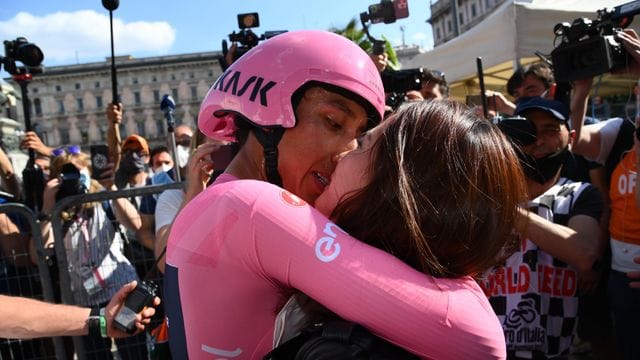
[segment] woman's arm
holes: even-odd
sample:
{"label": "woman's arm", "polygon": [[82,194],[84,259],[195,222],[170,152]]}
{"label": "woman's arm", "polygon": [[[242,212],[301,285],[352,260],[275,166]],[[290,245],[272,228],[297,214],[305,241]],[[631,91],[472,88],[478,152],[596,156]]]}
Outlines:
{"label": "woman's arm", "polygon": [[[343,318],[361,324],[377,335],[424,357],[444,359],[502,358],[506,356],[503,330],[480,287],[471,278],[455,279],[437,279],[418,272],[393,256],[349,236],[324,216],[291,193],[261,181],[233,181],[213,186],[183,209],[173,226],[168,257],[176,264],[188,263],[192,264],[219,256],[226,262],[234,261],[234,273],[216,275],[224,278],[231,277],[237,271],[253,271],[268,284],[276,284],[286,292],[287,287],[298,289]],[[189,252],[181,240],[188,240],[190,246],[197,245],[196,253]],[[201,259],[195,256],[201,249],[209,254]],[[238,299],[237,302],[251,303],[260,299]]]}

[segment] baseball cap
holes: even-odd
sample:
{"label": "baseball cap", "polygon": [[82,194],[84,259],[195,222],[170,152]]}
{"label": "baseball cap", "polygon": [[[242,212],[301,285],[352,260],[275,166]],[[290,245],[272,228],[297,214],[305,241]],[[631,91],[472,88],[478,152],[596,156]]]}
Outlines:
{"label": "baseball cap", "polygon": [[149,147],[147,141],[142,137],[138,135],[134,134],[126,138],[123,143],[121,147],[123,151],[128,149],[137,150],[135,151],[142,150],[144,153],[149,154]]}
{"label": "baseball cap", "polygon": [[569,109],[562,103],[555,100],[551,100],[535,96],[537,97],[525,97],[520,99],[517,104],[514,114],[517,115],[522,115],[525,111],[533,109],[541,110],[547,112],[557,119],[564,122],[569,121]]}

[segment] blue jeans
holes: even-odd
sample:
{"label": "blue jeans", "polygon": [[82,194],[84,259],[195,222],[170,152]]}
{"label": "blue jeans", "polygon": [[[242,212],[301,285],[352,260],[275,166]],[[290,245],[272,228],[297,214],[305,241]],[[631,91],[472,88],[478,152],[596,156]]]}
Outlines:
{"label": "blue jeans", "polygon": [[611,309],[613,313],[614,327],[617,336],[620,353],[625,360],[635,360],[640,359],[640,289],[634,289],[629,287],[630,280],[627,278],[626,273],[611,270],[609,275],[608,294],[610,301]]}

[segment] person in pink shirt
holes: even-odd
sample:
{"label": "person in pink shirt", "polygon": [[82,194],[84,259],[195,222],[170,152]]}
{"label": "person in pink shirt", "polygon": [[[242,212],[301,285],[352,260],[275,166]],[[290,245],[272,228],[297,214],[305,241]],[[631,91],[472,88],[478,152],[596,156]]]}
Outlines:
{"label": "person in pink shirt", "polygon": [[[377,335],[425,358],[504,358],[505,346],[501,327],[473,276],[491,265],[508,238],[516,218],[516,206],[522,199],[524,184],[516,156],[497,129],[451,103],[415,104],[360,138],[363,132],[380,121],[384,112],[384,93],[378,72],[369,57],[354,44],[337,35],[319,31],[298,31],[281,34],[258,45],[229,67],[210,90],[201,107],[198,127],[211,138],[240,142],[240,151],[215,183],[188,203],[174,221],[167,249],[165,293],[173,358],[262,358],[272,347],[276,315],[291,294],[301,291],[342,318],[359,323]],[[347,235],[342,226],[363,241]],[[202,172],[211,164],[202,160]]]}

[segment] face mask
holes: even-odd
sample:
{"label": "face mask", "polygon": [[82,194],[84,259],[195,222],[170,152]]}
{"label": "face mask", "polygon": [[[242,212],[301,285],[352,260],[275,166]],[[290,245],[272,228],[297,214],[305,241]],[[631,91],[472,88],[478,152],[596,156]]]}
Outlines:
{"label": "face mask", "polygon": [[555,176],[565,161],[570,152],[568,146],[559,151],[537,159],[529,155],[519,151],[520,162],[527,177],[532,180],[540,184],[544,184]]}
{"label": "face mask", "polygon": [[169,171],[172,167],[171,165],[167,164],[163,164],[155,170],[154,174],[158,174],[163,173]]}
{"label": "face mask", "polygon": [[118,171],[122,170],[121,171],[128,175],[134,175],[144,171],[146,166],[145,162],[144,157],[139,155],[135,152],[127,152],[121,160]]}
{"label": "face mask", "polygon": [[145,171],[146,167],[144,157],[139,155],[135,152],[126,152],[122,159],[121,159],[119,167],[116,172],[115,177],[115,183],[116,187],[120,189],[125,187],[128,181],[129,176],[138,174]]}
{"label": "face mask", "polygon": [[90,189],[91,185],[91,177],[88,170],[86,169],[82,169],[84,170],[80,170],[80,175],[79,180],[82,185],[83,183],[83,185],[87,191]]}
{"label": "face mask", "polygon": [[177,149],[177,155],[178,167],[182,167],[181,168],[186,166],[188,162],[190,153],[189,148],[178,144]]}

